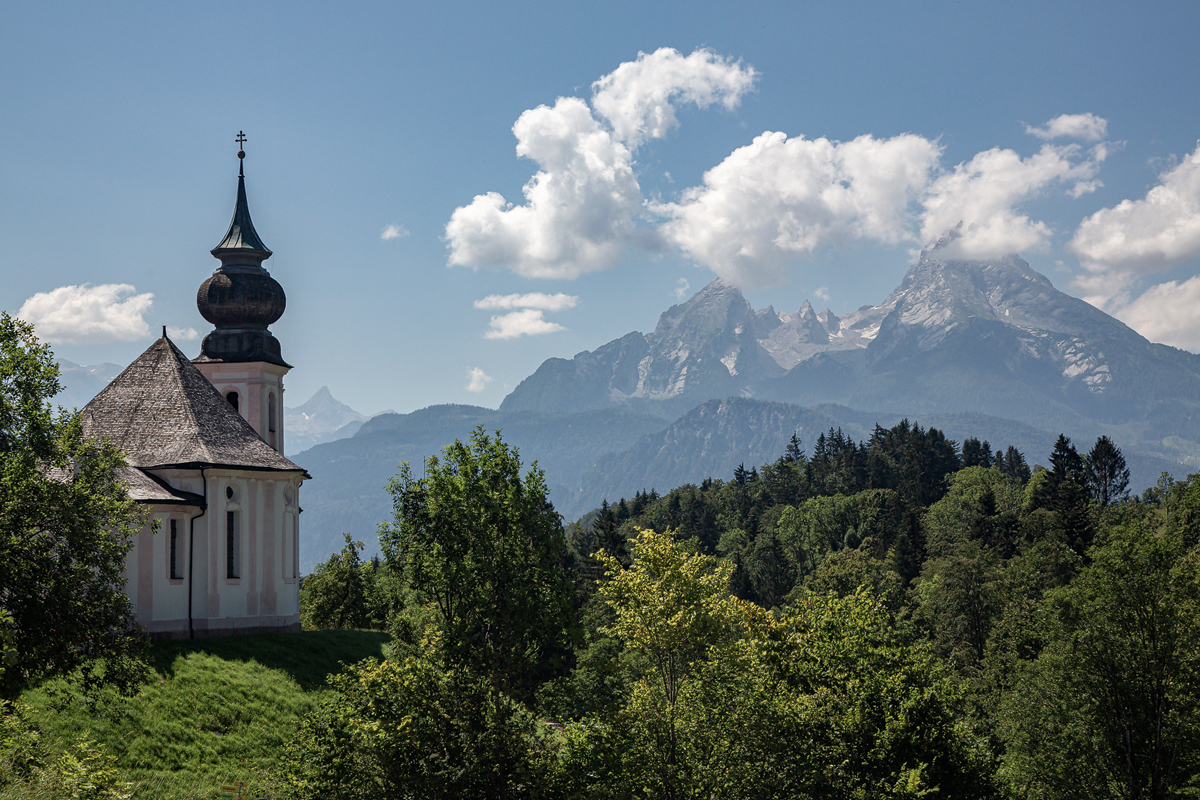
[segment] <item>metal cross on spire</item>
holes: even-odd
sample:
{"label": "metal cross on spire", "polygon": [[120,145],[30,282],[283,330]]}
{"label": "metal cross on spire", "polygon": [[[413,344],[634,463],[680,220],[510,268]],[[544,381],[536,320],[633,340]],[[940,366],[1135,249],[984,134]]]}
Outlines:
{"label": "metal cross on spire", "polygon": [[240,130],[235,140],[239,145],[239,150],[237,154],[239,159],[239,176],[242,176],[242,167],[245,155],[244,149],[241,147],[247,139],[243,131]]}

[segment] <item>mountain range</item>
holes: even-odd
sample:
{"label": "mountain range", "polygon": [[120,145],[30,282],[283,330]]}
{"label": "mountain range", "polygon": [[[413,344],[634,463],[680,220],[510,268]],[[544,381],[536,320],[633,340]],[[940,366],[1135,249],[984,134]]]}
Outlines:
{"label": "mountain range", "polygon": [[327,386],[322,386],[308,401],[297,407],[285,407],[285,448],[288,455],[293,455],[318,444],[348,437],[354,435],[369,418],[334,398]]}
{"label": "mountain range", "polygon": [[980,437],[996,448],[1015,445],[1033,462],[1045,463],[1058,432],[1066,433],[1085,451],[1101,433],[1110,436],[1126,454],[1136,492],[1152,484],[1163,470],[1182,475],[1200,464],[1200,356],[1149,341],[1111,316],[1061,291],[1018,256],[982,261],[945,260],[941,242],[923,252],[901,283],[882,303],[839,316],[827,309],[818,313],[806,301],[795,314],[753,309],[735,286],[719,279],[662,314],[652,333],[634,332],[570,359],[550,358],[514,389],[496,410],[464,406],[436,406],[406,415],[383,414],[365,423],[353,437],[319,445],[297,457],[316,479],[307,485],[301,565],[307,569],[338,547],[343,529],[373,546],[375,526],[391,514],[384,486],[402,459],[416,464],[479,424],[503,431],[504,438],[545,469],[556,508],[570,520],[601,503],[651,488],[664,490],[708,477],[727,478],[737,464],[758,465],[777,458],[794,432],[808,444],[832,426],[864,440],[876,423],[888,427],[903,418],[940,428],[952,438]]}

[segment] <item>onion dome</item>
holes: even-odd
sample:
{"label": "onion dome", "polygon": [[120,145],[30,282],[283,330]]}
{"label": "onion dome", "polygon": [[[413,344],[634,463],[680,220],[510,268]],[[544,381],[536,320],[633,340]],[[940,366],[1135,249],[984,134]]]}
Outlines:
{"label": "onion dome", "polygon": [[201,315],[216,328],[205,337],[197,362],[212,361],[237,362],[263,361],[289,367],[282,359],[279,341],[266,329],[283,315],[286,304],[284,289],[261,265],[272,254],[255,231],[248,207],[242,163],[245,153],[239,149],[239,171],[237,197],[233,217],[225,237],[210,253],[221,261],[221,266],[199,287],[197,305]]}

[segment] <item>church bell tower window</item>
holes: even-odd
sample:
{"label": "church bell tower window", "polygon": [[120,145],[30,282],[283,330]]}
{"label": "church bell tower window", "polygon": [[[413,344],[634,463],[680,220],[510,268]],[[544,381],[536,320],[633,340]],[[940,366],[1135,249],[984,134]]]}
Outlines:
{"label": "church bell tower window", "polygon": [[225,396],[228,401],[235,411],[239,411],[239,396],[237,391],[228,391]]}
{"label": "church bell tower window", "polygon": [[275,393],[271,392],[268,396],[268,442],[272,448],[278,449],[276,433],[276,400]]}

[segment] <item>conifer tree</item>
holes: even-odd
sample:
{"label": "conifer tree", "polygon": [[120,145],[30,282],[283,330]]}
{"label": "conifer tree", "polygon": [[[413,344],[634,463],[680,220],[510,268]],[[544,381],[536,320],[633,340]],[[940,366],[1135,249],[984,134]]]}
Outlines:
{"label": "conifer tree", "polygon": [[1107,436],[1100,436],[1091,450],[1085,458],[1085,473],[1087,485],[1093,498],[1105,507],[1113,502],[1118,502],[1128,496],[1128,489],[1130,473],[1122,453]]}

